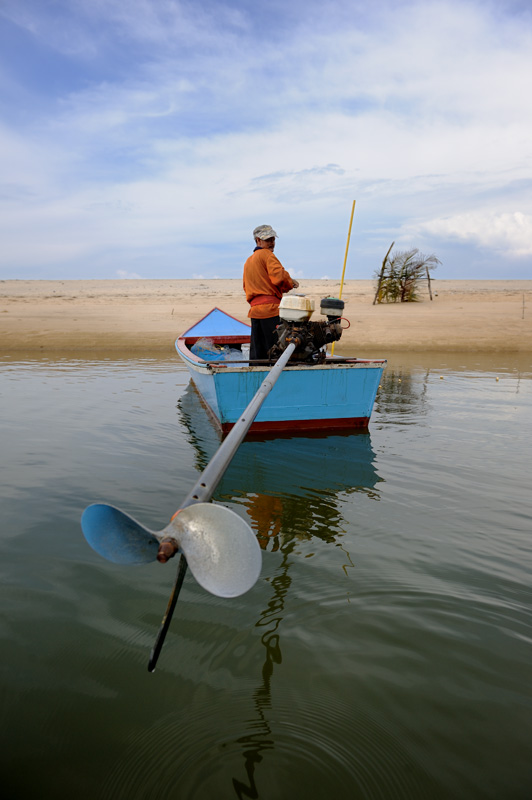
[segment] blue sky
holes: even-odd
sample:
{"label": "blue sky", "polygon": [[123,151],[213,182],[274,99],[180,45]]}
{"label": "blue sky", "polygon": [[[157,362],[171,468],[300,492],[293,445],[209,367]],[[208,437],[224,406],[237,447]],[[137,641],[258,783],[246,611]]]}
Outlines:
{"label": "blue sky", "polygon": [[300,278],[340,277],[352,202],[357,200],[346,278],[371,278],[393,240],[399,249],[414,247],[442,259],[435,278],[532,278],[532,1],[394,1],[300,0],[256,3],[249,0],[0,0],[0,278],[11,279],[239,277],[252,245],[251,231],[257,224],[270,223],[280,235],[276,252],[289,272]]}

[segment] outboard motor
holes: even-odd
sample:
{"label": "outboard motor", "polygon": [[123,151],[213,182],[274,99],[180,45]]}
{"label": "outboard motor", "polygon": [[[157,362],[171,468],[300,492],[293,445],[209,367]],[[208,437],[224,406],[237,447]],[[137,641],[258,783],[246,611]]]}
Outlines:
{"label": "outboard motor", "polygon": [[281,322],[277,329],[278,342],[270,349],[270,358],[277,359],[290,343],[296,342],[296,348],[290,361],[313,362],[320,362],[325,360],[326,354],[326,345],[339,340],[342,334],[341,320],[345,302],[337,298],[328,297],[321,299],[320,312],[328,318],[322,321],[309,321],[314,309],[314,301],[302,295],[284,295],[281,301],[279,311]]}

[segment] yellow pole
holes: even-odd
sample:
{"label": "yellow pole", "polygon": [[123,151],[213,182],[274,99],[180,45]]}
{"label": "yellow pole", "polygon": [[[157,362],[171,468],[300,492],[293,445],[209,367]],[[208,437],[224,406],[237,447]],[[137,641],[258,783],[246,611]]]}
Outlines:
{"label": "yellow pole", "polygon": [[[350,220],[344,261],[339,294],[339,298],[341,300],[344,281],[347,260],[350,241],[351,232],[353,219],[355,209],[356,199],[353,202]],[[331,350],[331,355],[334,356],[334,347],[335,343],[333,342]]]}

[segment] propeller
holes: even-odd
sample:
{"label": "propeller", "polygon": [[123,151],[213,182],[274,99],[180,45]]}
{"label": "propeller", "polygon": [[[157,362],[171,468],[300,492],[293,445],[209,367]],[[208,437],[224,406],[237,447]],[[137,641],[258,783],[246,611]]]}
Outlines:
{"label": "propeller", "polygon": [[217,486],[264,402],[296,347],[295,343],[290,343],[268,374],[252,399],[198,479],[169,524],[162,531],[152,531],[118,508],[105,504],[92,504],[83,511],[81,522],[82,530],[90,546],[101,555],[114,563],[130,565],[148,563],[155,560],[165,563],[177,553],[181,554],[177,575],[149,661],[148,670],[153,672],[163,645],[186,572],[188,563],[195,578],[202,587],[215,595],[227,598],[239,596],[249,590],[257,580],[261,570],[261,552],[257,541],[248,524],[235,513],[223,506],[209,503]]}
{"label": "propeller", "polygon": [[94,504],[86,507],[81,519],[82,530],[89,544],[97,553],[113,563],[130,565],[147,563],[157,560],[161,544],[170,545],[171,554],[183,553],[194,577],[203,588],[215,595],[228,598],[238,596],[248,591],[258,579],[261,568],[261,551],[255,536],[246,521],[226,507],[209,503],[196,503],[180,510],[162,531],[152,531],[118,508],[104,504]]}

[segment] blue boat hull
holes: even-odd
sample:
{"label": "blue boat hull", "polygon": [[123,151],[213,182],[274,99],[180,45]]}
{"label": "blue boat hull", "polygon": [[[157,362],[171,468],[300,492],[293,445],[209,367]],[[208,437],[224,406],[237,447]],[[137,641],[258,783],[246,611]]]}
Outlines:
{"label": "blue boat hull", "polygon": [[[251,431],[267,431],[364,428],[368,426],[384,366],[369,366],[360,364],[326,365],[321,366],[293,367],[285,370],[264,402],[252,426]],[[191,376],[205,402],[224,431],[229,430],[241,415],[259,388],[269,369],[251,367],[231,370],[214,366],[207,372],[200,367],[188,364]]]}

